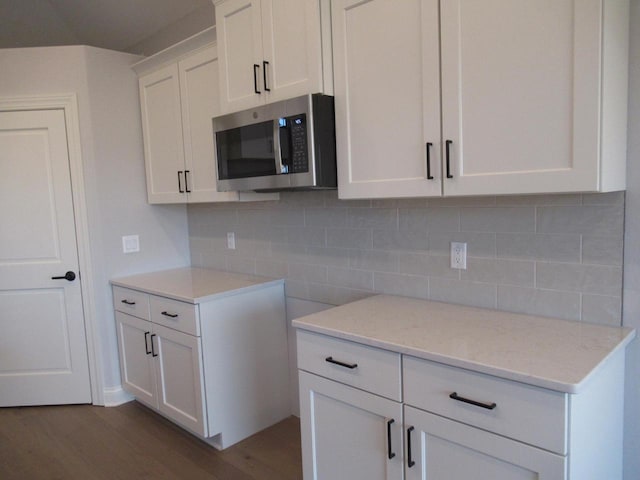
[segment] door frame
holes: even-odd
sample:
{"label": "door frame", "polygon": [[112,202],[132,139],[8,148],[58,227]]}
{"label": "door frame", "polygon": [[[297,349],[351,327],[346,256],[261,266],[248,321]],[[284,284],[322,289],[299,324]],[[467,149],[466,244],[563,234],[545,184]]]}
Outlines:
{"label": "door frame", "polygon": [[0,110],[5,111],[60,109],[64,111],[71,181],[73,205],[73,214],[75,223],[78,254],[79,270],[82,274],[79,277],[81,292],[90,380],[92,404],[97,405],[105,405],[105,399],[103,369],[100,345],[98,341],[98,329],[94,298],[95,294],[89,237],[88,218],[85,193],[78,106],[76,93],[65,93],[67,94],[6,97],[0,97]]}

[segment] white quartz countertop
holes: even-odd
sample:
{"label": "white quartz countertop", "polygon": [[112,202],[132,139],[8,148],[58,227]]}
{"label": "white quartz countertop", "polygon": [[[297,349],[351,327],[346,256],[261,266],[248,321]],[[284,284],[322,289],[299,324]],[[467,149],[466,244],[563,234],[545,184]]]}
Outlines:
{"label": "white quartz countertop", "polygon": [[154,272],[119,278],[111,280],[112,285],[128,288],[191,303],[202,303],[213,299],[245,292],[283,283],[283,279],[276,279],[217,271],[212,269],[189,267]]}
{"label": "white quartz countertop", "polygon": [[454,366],[567,393],[578,393],[596,371],[614,354],[624,348],[635,337],[635,330],[540,317],[385,295],[379,295],[300,318],[293,321],[295,327]]}

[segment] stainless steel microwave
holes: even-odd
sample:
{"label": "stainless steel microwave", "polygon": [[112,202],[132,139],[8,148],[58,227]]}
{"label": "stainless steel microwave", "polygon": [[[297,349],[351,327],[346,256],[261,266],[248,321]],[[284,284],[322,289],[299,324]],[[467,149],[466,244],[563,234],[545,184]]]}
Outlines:
{"label": "stainless steel microwave", "polygon": [[320,94],[311,94],[219,117],[213,119],[214,148],[217,170],[218,191],[266,191],[320,189],[337,188],[334,97]]}

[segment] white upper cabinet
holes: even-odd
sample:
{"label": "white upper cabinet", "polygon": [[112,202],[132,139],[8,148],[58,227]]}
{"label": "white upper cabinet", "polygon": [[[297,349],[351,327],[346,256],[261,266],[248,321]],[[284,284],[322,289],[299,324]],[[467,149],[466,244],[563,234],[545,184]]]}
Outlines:
{"label": "white upper cabinet", "polygon": [[220,60],[220,113],[228,113],[309,93],[332,93],[330,49],[326,50],[323,57],[323,41],[330,42],[328,2],[324,0],[223,0],[215,2]]}
{"label": "white upper cabinet", "polygon": [[[628,64],[628,0],[550,0],[533,2],[526,0],[409,0],[401,2],[386,0],[357,1],[332,0],[339,183],[340,198],[505,194],[623,190],[625,186],[627,74]],[[431,172],[426,170],[428,148]]]}
{"label": "white upper cabinet", "polygon": [[277,198],[277,194],[262,194],[231,192],[218,192],[216,184],[217,178],[213,141],[212,118],[220,113],[218,82],[219,78],[218,51],[216,46],[214,29],[210,29],[138,63],[134,67],[139,76],[140,96],[147,180],[148,203],[219,202],[245,200],[265,200]]}
{"label": "white upper cabinet", "polygon": [[401,1],[375,0],[364,2],[357,0],[334,0],[332,7],[332,19],[334,58],[336,126],[339,194],[341,198],[361,198],[433,196],[441,194],[440,141],[440,80],[439,63],[438,0],[405,0]]}
{"label": "white upper cabinet", "polygon": [[140,95],[147,181],[148,203],[176,203],[186,201],[184,194],[184,156],[178,68],[177,64],[172,64],[139,78]]}

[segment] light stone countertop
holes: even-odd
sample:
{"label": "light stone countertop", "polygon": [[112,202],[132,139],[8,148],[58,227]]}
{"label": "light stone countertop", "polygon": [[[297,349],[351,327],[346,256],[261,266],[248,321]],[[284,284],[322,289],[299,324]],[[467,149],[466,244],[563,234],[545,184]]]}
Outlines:
{"label": "light stone countertop", "polygon": [[276,279],[217,271],[212,269],[189,267],[160,271],[119,278],[111,280],[111,284],[173,299],[190,303],[202,303],[213,299],[245,292],[283,283],[283,279]]}
{"label": "light stone countertop", "polygon": [[454,366],[567,393],[578,393],[591,377],[609,358],[622,349],[635,337],[635,330],[628,328],[602,326],[577,322],[461,306],[388,295],[378,295],[293,320],[293,326],[299,328]]}

